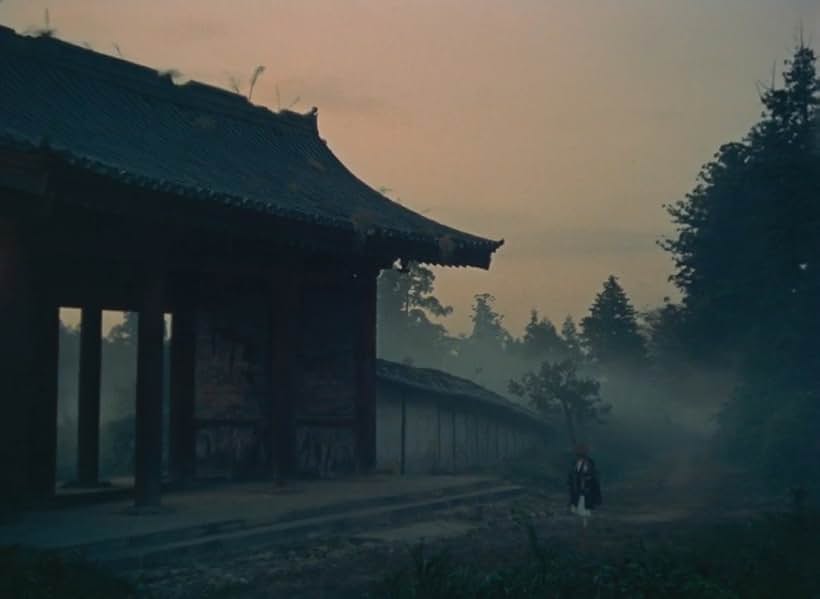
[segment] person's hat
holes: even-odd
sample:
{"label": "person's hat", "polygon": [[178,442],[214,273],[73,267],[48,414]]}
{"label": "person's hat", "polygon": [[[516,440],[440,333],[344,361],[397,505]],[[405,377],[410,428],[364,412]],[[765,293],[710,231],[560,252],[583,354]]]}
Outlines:
{"label": "person's hat", "polygon": [[577,443],[575,447],[575,451],[576,455],[587,457],[589,453],[589,449],[587,445],[583,443]]}

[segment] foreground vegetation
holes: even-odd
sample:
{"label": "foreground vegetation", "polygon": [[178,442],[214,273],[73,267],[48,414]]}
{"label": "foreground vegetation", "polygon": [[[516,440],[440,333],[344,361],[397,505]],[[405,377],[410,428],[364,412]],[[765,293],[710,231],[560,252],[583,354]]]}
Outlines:
{"label": "foreground vegetation", "polygon": [[547,544],[538,538],[533,528],[528,528],[529,554],[516,563],[495,568],[484,564],[458,562],[442,551],[429,555],[422,545],[415,547],[406,568],[385,578],[372,596],[394,599],[523,598],[692,598],[733,598],[820,597],[820,545],[817,540],[820,529],[820,513],[797,509],[793,513],[762,516],[750,521],[720,525],[704,531],[686,531],[655,544],[638,541],[624,551],[606,553],[578,550],[563,544]]}
{"label": "foreground vegetation", "polygon": [[0,597],[7,598],[32,599],[126,599],[137,596],[130,584],[88,563],[77,561],[68,561],[61,557],[53,554],[23,550],[13,547],[0,548]]}

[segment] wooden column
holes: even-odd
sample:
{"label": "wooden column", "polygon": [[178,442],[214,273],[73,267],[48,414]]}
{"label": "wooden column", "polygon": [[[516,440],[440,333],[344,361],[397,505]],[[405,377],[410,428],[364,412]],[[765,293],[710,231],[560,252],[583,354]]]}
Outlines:
{"label": "wooden column", "polygon": [[81,486],[93,486],[99,483],[99,437],[100,407],[102,312],[100,306],[87,306],[82,309],[80,339],[79,386],[78,394],[77,481]]}
{"label": "wooden column", "polygon": [[359,375],[359,391],[357,395],[356,418],[356,442],[357,464],[360,471],[365,472],[372,470],[376,465],[376,356],[377,286],[378,268],[360,270],[356,279],[359,299],[359,319],[358,328],[360,332],[357,346],[356,359]]}
{"label": "wooden column", "polygon": [[32,394],[30,408],[29,446],[30,450],[29,485],[32,499],[46,499],[52,497],[55,491],[56,477],[57,442],[58,378],[59,335],[59,308],[46,289],[47,285],[38,285],[38,294],[45,294],[34,299],[35,313],[32,324],[33,333],[34,357],[31,369],[33,375],[30,382]]}
{"label": "wooden column", "polygon": [[173,312],[171,340],[170,373],[169,440],[169,465],[171,476],[176,482],[189,482],[195,476],[195,445],[196,441],[195,418],[195,386],[196,310],[192,297],[186,294],[179,307]]}
{"label": "wooden column", "polygon": [[50,497],[54,493],[56,462],[57,374],[59,310],[50,291],[48,262],[35,252],[35,228],[23,228],[20,223],[0,218],[0,407],[2,411],[0,424],[0,504],[20,505],[28,501]]}
{"label": "wooden column", "polygon": [[135,482],[135,503],[137,507],[153,507],[160,505],[162,465],[162,442],[163,346],[164,321],[163,304],[163,277],[157,272],[146,276],[143,285],[138,324],[137,390],[136,411]]}

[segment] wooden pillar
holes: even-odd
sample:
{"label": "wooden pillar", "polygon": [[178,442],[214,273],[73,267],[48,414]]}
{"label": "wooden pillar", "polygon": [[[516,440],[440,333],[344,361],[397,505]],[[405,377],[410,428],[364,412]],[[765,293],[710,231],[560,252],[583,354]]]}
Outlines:
{"label": "wooden pillar", "polygon": [[46,296],[34,299],[35,313],[33,327],[34,360],[32,365],[33,377],[31,381],[33,395],[31,399],[30,413],[29,444],[30,449],[29,488],[34,499],[46,499],[52,497],[55,491],[56,477],[57,442],[58,378],[59,333],[59,308],[42,286],[37,286]]}
{"label": "wooden pillar", "polygon": [[21,505],[28,501],[47,498],[54,493],[56,462],[57,373],[59,317],[58,307],[49,287],[49,263],[38,255],[34,244],[43,240],[35,236],[35,228],[23,228],[19,222],[0,219],[0,406],[2,410],[0,427],[0,505]]}
{"label": "wooden pillar", "polygon": [[376,464],[376,337],[377,305],[377,269],[365,269],[359,272],[356,279],[359,299],[359,337],[357,345],[356,360],[359,372],[355,431],[357,460],[359,470],[364,472],[372,470]]}
{"label": "wooden pillar", "polygon": [[98,484],[99,472],[99,437],[100,407],[102,312],[100,306],[87,306],[82,308],[81,321],[78,401],[77,472],[77,483],[92,486]]}
{"label": "wooden pillar", "polygon": [[186,294],[186,298],[178,298],[180,302],[179,307],[173,312],[172,321],[170,367],[169,442],[169,468],[172,479],[178,482],[189,482],[195,475],[195,454],[196,432],[195,424],[196,308],[191,298]]}
{"label": "wooden pillar", "polygon": [[162,433],[163,361],[164,306],[163,279],[159,272],[148,274],[143,283],[138,325],[138,336],[135,471],[135,502],[137,507],[153,507],[160,505],[162,466]]}

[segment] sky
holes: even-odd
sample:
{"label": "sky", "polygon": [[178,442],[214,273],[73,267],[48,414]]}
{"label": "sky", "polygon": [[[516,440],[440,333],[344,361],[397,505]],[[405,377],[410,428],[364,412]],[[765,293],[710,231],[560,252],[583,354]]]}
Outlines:
{"label": "sky", "polygon": [[471,299],[475,293],[490,292],[512,333],[519,334],[533,307],[558,323],[568,314],[582,318],[607,275],[616,274],[639,310],[652,308],[676,292],[667,280],[674,266],[655,241],[675,231],[662,205],[680,199],[694,186],[698,171],[721,144],[741,138],[759,116],[758,85],[769,82],[789,56],[802,30],[806,41],[820,47],[820,0],[250,0],[0,0],[0,23],[24,31],[44,26],[46,8],[57,37],[161,69],[176,69],[187,77],[227,88],[237,79],[244,93],[256,65],[266,66],[254,89],[252,101],[272,108],[319,109],[319,130],[331,148],[352,171],[375,188],[387,187],[392,198],[448,225],[505,242],[489,270],[437,268],[437,295],[456,310],[445,322],[454,333],[468,330]]}

